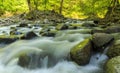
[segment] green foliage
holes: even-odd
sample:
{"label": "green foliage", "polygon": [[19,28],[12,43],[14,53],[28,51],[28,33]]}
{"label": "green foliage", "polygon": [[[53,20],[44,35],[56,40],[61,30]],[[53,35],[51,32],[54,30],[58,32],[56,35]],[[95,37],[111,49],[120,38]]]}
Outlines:
{"label": "green foliage", "polygon": [[[64,0],[62,10],[62,14],[65,16],[69,17],[80,18],[84,16],[90,17],[97,16],[104,16],[106,12],[108,7],[109,7],[112,0]],[[0,14],[2,14],[6,11],[11,12],[23,12],[28,11],[29,7],[28,8],[27,0],[0,0]],[[59,12],[60,4],[61,0],[29,0],[31,1],[31,5],[30,5],[32,9],[33,10],[53,10],[57,12]],[[120,2],[120,0],[119,0],[119,4]]]}
{"label": "green foliage", "polygon": [[27,10],[28,9],[26,3],[26,1],[24,0],[0,0],[0,10],[3,10],[5,13],[5,11],[12,12],[22,12]]}

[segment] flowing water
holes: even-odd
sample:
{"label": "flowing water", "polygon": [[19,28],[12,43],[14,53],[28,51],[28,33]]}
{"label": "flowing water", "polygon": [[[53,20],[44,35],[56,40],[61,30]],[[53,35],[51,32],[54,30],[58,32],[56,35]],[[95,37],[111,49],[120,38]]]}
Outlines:
{"label": "flowing water", "polygon": [[[79,66],[75,63],[72,61],[68,60],[69,53],[71,48],[75,45],[84,40],[86,38],[91,36],[87,34],[63,34],[54,38],[50,37],[42,37],[30,40],[20,40],[13,43],[4,47],[1,47],[0,52],[0,73],[102,73],[103,71],[103,65],[107,59],[107,56],[103,53],[97,53],[93,54],[90,61],[88,65],[83,66]],[[23,54],[26,54],[32,56],[30,55],[35,54],[35,57],[33,58],[29,64],[29,68],[30,67],[36,68],[31,70],[26,68],[21,67],[17,64],[18,60],[18,57]],[[37,58],[37,55],[42,56]],[[3,45],[5,44],[0,44]]]}

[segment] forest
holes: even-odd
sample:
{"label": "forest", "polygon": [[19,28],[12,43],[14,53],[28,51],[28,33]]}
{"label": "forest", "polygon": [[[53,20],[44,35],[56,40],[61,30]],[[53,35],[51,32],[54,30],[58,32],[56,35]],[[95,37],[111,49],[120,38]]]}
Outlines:
{"label": "forest", "polygon": [[107,12],[107,11],[111,9],[113,11],[116,6],[119,6],[119,2],[120,0],[103,0],[105,1],[99,0],[18,0],[20,1],[12,0],[0,0],[0,15],[6,14],[6,13],[17,14],[25,12],[26,14],[26,12],[30,12],[34,10],[46,11],[51,10],[49,11],[54,11],[67,17],[78,18],[93,17],[99,17],[103,18]]}
{"label": "forest", "polygon": [[120,0],[0,0],[0,73],[120,73]]}

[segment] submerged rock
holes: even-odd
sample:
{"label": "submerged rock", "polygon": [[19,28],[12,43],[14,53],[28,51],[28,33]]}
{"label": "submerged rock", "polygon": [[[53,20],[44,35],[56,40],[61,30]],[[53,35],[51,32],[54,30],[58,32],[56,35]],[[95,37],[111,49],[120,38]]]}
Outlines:
{"label": "submerged rock", "polygon": [[30,62],[30,57],[25,54],[23,55],[22,55],[19,57],[18,64],[19,65],[23,67],[28,67],[28,66]]}
{"label": "submerged rock", "polygon": [[120,56],[116,56],[118,57],[115,57],[109,60],[106,64],[105,69],[105,73],[120,73]]}
{"label": "submerged rock", "polygon": [[108,49],[107,54],[108,57],[111,58],[118,56],[120,56],[120,40],[116,40],[112,46]]}
{"label": "submerged rock", "polygon": [[93,33],[92,39],[93,45],[95,46],[93,46],[95,51],[103,51],[108,44],[109,46],[109,42],[110,44],[114,38],[112,35],[104,33],[95,33],[94,35]]}
{"label": "submerged rock", "polygon": [[90,59],[91,55],[91,51],[92,47],[91,44],[90,39],[85,39],[85,40],[81,42],[72,48],[70,52],[70,56],[72,60],[76,62],[76,63],[80,65],[84,65],[88,63]]}

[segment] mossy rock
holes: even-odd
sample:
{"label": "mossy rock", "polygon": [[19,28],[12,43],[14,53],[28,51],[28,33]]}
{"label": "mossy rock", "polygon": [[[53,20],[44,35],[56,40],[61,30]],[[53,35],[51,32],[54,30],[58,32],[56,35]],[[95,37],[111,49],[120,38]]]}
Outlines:
{"label": "mossy rock", "polygon": [[82,25],[82,26],[87,27],[96,27],[97,25],[93,23],[89,22],[84,22]]}
{"label": "mossy rock", "polygon": [[107,54],[108,57],[111,58],[118,56],[120,56],[120,40],[118,40],[114,41],[114,44],[108,49]]}
{"label": "mossy rock", "polygon": [[104,29],[92,29],[91,32],[91,34],[100,33],[106,33]]}
{"label": "mossy rock", "polygon": [[31,32],[26,32],[28,33],[24,34],[23,38],[22,36],[21,39],[29,39],[27,40],[32,39],[39,36],[36,35],[38,34],[35,34],[33,31],[29,31]]}
{"label": "mossy rock", "polygon": [[30,57],[28,55],[24,54],[19,57],[18,65],[19,65],[23,67],[28,67],[30,62]]}
{"label": "mossy rock", "polygon": [[109,27],[108,27],[105,29],[106,33],[116,33],[120,32],[120,26],[111,26]]}
{"label": "mossy rock", "polygon": [[120,56],[116,56],[118,57],[115,57],[109,60],[106,64],[105,69],[105,73],[120,73]]}
{"label": "mossy rock", "polygon": [[69,28],[67,24],[58,24],[56,27],[57,30],[64,30]]}
{"label": "mossy rock", "polygon": [[8,44],[13,42],[19,39],[21,39],[22,36],[23,38],[23,34],[19,35],[9,35],[11,36],[4,35],[0,35],[0,43],[4,43]]}
{"label": "mossy rock", "polygon": [[69,29],[77,29],[82,27],[82,24],[70,24],[69,27]]}
{"label": "mossy rock", "polygon": [[114,36],[115,41],[116,40],[120,40],[120,33],[114,33],[110,35]]}
{"label": "mossy rock", "polygon": [[58,31],[54,29],[46,29],[48,30],[44,30],[40,31],[40,34],[43,36],[54,37]]}
{"label": "mossy rock", "polygon": [[72,48],[70,52],[70,56],[72,60],[76,62],[76,63],[80,65],[84,65],[88,63],[90,59],[91,55],[91,51],[92,47],[91,44],[90,39],[85,39],[85,40],[81,42]]}
{"label": "mossy rock", "polygon": [[94,50],[97,51],[103,51],[107,45],[109,45],[114,39],[114,37],[112,35],[104,33],[95,33],[94,35],[93,33],[92,40],[94,46]]}

